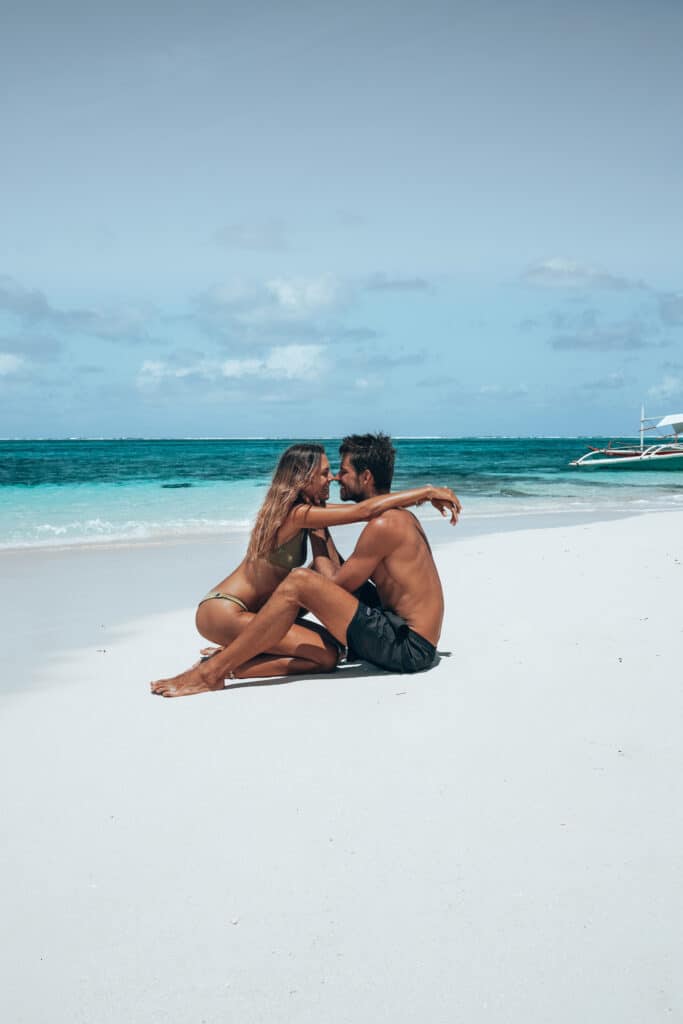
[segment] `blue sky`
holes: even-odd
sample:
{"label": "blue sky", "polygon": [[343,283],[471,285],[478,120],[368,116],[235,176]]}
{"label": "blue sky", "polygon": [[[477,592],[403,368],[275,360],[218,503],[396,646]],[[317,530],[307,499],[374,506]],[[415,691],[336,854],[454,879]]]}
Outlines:
{"label": "blue sky", "polygon": [[653,414],[683,410],[683,145],[679,110],[683,86],[683,5],[672,0],[602,2],[358,3],[160,3],[28,3],[4,12],[0,54],[0,207],[0,436],[318,436],[379,427],[396,434],[538,434],[623,433],[636,429],[641,399]]}

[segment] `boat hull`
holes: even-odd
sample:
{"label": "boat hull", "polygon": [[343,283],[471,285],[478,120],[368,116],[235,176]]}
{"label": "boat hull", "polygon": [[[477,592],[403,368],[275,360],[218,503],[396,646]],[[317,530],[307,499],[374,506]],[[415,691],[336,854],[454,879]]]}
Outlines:
{"label": "boat hull", "polygon": [[659,472],[678,471],[683,471],[683,452],[668,455],[664,454],[655,456],[616,456],[589,458],[584,461],[577,461],[570,464],[571,466],[582,470],[601,471],[655,471]]}

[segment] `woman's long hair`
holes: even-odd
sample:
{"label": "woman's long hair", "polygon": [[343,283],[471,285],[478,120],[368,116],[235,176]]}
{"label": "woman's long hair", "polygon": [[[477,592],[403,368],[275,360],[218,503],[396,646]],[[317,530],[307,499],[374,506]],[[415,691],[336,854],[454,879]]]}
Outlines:
{"label": "woman's long hair", "polygon": [[277,546],[276,540],[278,532],[294,505],[302,501],[302,489],[311,483],[319,469],[324,447],[318,444],[297,444],[289,447],[282,455],[275,470],[271,484],[264,501],[257,515],[247,550],[247,558],[251,560],[269,555]]}

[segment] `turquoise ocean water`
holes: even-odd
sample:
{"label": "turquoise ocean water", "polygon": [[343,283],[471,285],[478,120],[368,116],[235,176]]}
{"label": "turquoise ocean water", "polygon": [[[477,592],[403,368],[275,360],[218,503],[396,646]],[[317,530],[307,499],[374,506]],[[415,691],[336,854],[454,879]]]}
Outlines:
{"label": "turquoise ocean water", "polygon": [[[155,541],[246,531],[261,501],[279,455],[291,441],[285,440],[118,440],[0,441],[0,549],[73,545],[114,542]],[[449,484],[459,494],[467,517],[496,517],[528,513],[585,512],[631,512],[683,507],[683,473],[619,471],[583,473],[568,467],[569,461],[584,452],[588,443],[599,445],[606,439],[537,438],[397,439],[396,489],[428,482]],[[323,440],[334,468],[339,439]],[[330,500],[337,500],[333,486]]]}

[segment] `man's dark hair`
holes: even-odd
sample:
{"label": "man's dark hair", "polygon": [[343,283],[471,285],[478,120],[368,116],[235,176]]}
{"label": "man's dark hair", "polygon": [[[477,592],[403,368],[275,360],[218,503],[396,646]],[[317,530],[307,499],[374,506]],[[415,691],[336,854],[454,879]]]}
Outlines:
{"label": "man's dark hair", "polygon": [[355,472],[360,473],[367,469],[372,473],[377,491],[382,493],[390,490],[393,476],[395,451],[389,436],[382,433],[376,434],[351,435],[344,438],[339,450],[341,457],[348,455]]}

